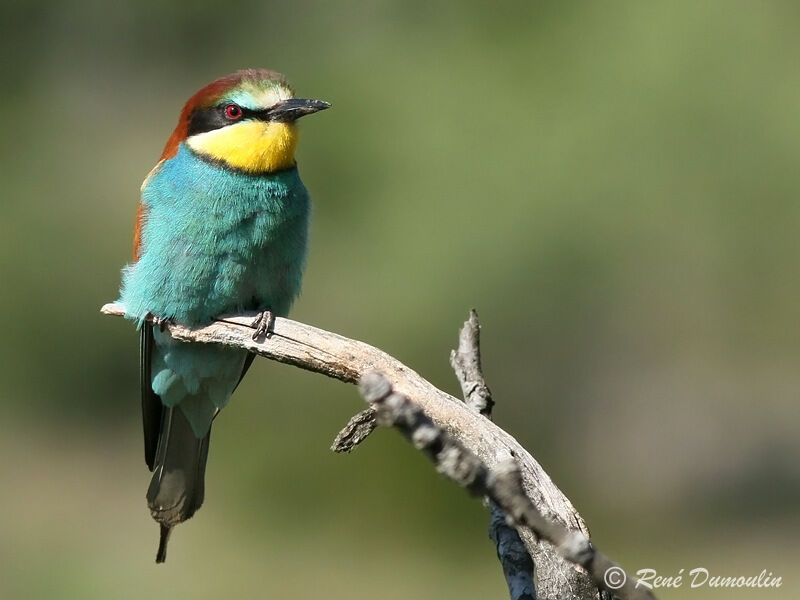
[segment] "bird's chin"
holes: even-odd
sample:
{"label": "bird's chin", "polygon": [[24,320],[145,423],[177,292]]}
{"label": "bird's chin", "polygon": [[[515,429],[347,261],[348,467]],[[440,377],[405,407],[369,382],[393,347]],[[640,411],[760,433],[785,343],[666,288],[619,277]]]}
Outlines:
{"label": "bird's chin", "polygon": [[297,141],[297,129],[293,123],[255,121],[245,121],[240,123],[192,136],[186,140],[189,148],[202,157],[239,171],[256,174],[264,174],[291,168],[296,163],[294,158]]}

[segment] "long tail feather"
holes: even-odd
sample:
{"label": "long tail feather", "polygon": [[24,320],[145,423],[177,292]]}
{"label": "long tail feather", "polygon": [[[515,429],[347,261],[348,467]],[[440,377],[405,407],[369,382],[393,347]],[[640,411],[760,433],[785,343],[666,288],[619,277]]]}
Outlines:
{"label": "long tail feather", "polygon": [[161,532],[156,562],[164,562],[166,555],[166,547],[171,529],[176,525],[190,518],[203,503],[204,495],[204,477],[211,431],[202,440],[195,437],[190,424],[179,407],[164,407],[160,433],[154,464],[153,474],[147,494],[148,506],[154,519],[160,524]]}

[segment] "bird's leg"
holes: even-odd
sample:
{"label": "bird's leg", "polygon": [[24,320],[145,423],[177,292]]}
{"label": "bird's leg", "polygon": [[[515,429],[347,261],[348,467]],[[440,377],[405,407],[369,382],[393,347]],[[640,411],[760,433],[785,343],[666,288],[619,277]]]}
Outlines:
{"label": "bird's leg", "polygon": [[262,336],[266,336],[273,325],[275,320],[275,316],[270,309],[262,310],[253,321],[250,326],[255,328],[255,332],[252,336],[253,341]]}
{"label": "bird's leg", "polygon": [[176,324],[173,318],[168,318],[157,316],[151,313],[149,313],[151,320],[154,325],[158,326],[162,333],[167,325],[172,325]]}

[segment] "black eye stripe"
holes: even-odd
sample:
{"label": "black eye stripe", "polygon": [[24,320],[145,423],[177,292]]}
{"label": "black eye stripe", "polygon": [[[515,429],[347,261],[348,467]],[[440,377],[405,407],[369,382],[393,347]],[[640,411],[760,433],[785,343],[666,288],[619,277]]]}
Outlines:
{"label": "black eye stripe", "polygon": [[187,136],[190,136],[218,129],[230,124],[232,122],[224,115],[224,107],[209,107],[211,108],[196,109],[190,114]]}
{"label": "black eye stripe", "polygon": [[199,109],[195,109],[190,115],[187,136],[191,136],[215,130],[233,124],[238,123],[246,119],[268,120],[268,109],[262,110],[254,110],[239,106],[242,115],[235,119],[229,118],[226,114],[226,109],[231,103],[227,103],[222,105]]}

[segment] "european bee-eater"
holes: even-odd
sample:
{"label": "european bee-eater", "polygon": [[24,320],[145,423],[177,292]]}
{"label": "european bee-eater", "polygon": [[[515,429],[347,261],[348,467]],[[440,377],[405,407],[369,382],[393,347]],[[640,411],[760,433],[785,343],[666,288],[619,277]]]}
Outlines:
{"label": "european bee-eater", "polygon": [[148,321],[201,325],[226,312],[259,311],[255,337],[266,332],[273,315],[285,316],[298,293],[305,260],[311,201],[298,173],[295,158],[298,118],[330,107],[323,101],[297,98],[282,75],[268,70],[242,70],[209,83],[188,100],[159,160],[142,185],[134,235],[134,261],[123,269],[121,300],[129,318],[136,320],[141,330],[141,390],[146,464],[153,473],[147,496],[148,507],[161,530],[156,562],[164,562],[170,529],[191,517],[203,502],[205,469],[212,421],[227,402],[255,356],[227,346],[179,343],[164,330]]}

